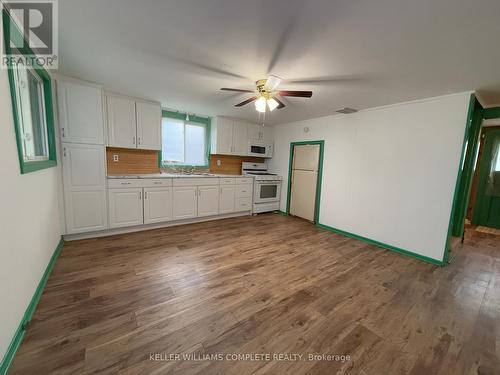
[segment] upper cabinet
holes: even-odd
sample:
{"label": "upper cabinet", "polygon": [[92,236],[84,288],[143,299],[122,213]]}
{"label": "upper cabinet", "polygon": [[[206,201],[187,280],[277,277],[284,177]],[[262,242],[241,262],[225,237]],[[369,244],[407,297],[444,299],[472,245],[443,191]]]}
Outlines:
{"label": "upper cabinet", "polygon": [[102,102],[102,90],[100,87],[70,79],[57,80],[57,92],[60,133],[62,142],[104,145],[103,105]]}
{"label": "upper cabinet", "polygon": [[159,103],[149,102],[144,101],[124,96],[112,94],[106,94],[107,128],[108,126],[108,146],[114,147],[135,148],[151,150],[161,150],[161,107]]}
{"label": "upper cabinet", "polygon": [[253,140],[273,144],[272,128],[263,126],[235,119],[218,116],[212,121],[211,144],[211,153],[216,154],[231,155],[248,156],[249,150],[249,143]]}

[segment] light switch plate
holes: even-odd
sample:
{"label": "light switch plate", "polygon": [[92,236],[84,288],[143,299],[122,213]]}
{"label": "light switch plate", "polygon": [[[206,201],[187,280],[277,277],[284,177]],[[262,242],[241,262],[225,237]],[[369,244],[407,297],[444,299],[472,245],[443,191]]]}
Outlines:
{"label": "light switch plate", "polygon": [[118,154],[114,154],[113,157],[113,162],[119,162],[119,156]]}

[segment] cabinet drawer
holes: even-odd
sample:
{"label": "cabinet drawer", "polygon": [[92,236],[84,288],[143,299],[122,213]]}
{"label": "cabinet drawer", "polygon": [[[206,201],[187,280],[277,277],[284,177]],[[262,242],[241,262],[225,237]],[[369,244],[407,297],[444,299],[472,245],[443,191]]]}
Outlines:
{"label": "cabinet drawer", "polygon": [[245,211],[250,211],[252,208],[252,201],[251,197],[245,198],[241,197],[243,198],[236,198],[235,201],[235,210],[236,212]]}
{"label": "cabinet drawer", "polygon": [[251,178],[236,178],[236,184],[253,184],[253,178],[249,177]]}
{"label": "cabinet drawer", "polygon": [[226,177],[218,179],[220,180],[220,184],[222,185],[235,184],[235,178],[224,178]]}
{"label": "cabinet drawer", "polygon": [[201,177],[202,178],[194,177],[187,177],[181,178],[183,177],[179,178],[174,178],[173,181],[173,186],[202,186],[219,185],[219,178],[213,177],[215,178],[211,178]]}
{"label": "cabinet drawer", "polygon": [[170,178],[162,178],[160,179],[143,179],[142,182],[142,186],[145,187],[168,187],[172,186],[172,179]]}
{"label": "cabinet drawer", "polygon": [[248,198],[252,197],[252,185],[248,184],[244,185],[236,185],[236,192],[235,194],[236,198]]}
{"label": "cabinet drawer", "polygon": [[137,188],[142,187],[142,183],[141,180],[137,179],[108,179],[108,188],[112,189],[117,188]]}

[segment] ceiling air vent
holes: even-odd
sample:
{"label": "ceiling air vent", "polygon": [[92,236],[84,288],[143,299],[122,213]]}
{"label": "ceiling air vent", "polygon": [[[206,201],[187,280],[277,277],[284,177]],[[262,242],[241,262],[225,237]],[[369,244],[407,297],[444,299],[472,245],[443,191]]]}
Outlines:
{"label": "ceiling air vent", "polygon": [[334,112],[345,114],[350,114],[358,112],[358,110],[356,109],[351,108],[347,107],[342,108],[344,109],[337,110]]}

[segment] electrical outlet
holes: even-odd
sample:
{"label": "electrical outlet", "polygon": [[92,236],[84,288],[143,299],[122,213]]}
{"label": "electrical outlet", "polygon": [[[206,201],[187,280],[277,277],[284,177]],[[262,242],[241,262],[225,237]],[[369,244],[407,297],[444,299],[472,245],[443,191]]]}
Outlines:
{"label": "electrical outlet", "polygon": [[218,165],[216,166],[221,166],[221,161],[219,158],[216,163]]}
{"label": "electrical outlet", "polygon": [[113,162],[119,162],[119,156],[118,154],[114,154],[113,157]]}

